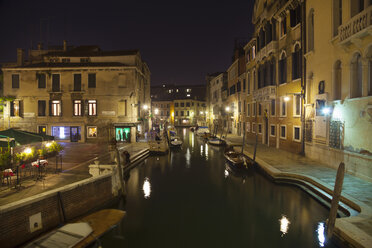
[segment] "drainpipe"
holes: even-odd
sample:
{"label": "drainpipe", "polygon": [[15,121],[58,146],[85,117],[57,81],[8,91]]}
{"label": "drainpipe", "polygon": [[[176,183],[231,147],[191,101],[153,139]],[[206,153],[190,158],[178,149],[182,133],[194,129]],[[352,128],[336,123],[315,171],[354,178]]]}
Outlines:
{"label": "drainpipe", "polygon": [[302,60],[302,68],[301,85],[301,109],[302,107],[301,116],[301,127],[302,131],[301,148],[301,155],[305,156],[305,107],[306,85],[306,60],[304,56],[306,49],[306,0],[302,2],[302,13],[301,34],[301,44],[302,50],[301,48],[302,54],[301,58]]}

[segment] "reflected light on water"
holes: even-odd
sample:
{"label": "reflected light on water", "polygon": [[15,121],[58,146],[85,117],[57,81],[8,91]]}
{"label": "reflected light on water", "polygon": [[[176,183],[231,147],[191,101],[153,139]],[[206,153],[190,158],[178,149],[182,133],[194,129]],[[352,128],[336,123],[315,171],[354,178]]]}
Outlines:
{"label": "reflected light on water", "polygon": [[317,230],[318,236],[319,245],[320,247],[324,247],[325,239],[324,230],[325,232],[325,227],[324,223],[319,223],[318,226]]}
{"label": "reflected light on water", "polygon": [[143,185],[144,197],[146,199],[150,197],[151,191],[151,185],[149,179],[146,177]]}
{"label": "reflected light on water", "polygon": [[191,139],[191,148],[194,148],[194,134],[192,133],[190,133]]}
{"label": "reflected light on water", "polygon": [[205,156],[208,161],[208,144],[205,144]]}
{"label": "reflected light on water", "polygon": [[225,169],[224,174],[226,179],[229,175],[229,174],[228,170]]}
{"label": "reflected light on water", "polygon": [[188,147],[185,155],[186,161],[186,168],[190,168],[190,159],[191,157],[190,150]]}
{"label": "reflected light on water", "polygon": [[204,148],[202,144],[200,147],[200,155],[203,156],[203,148]]}
{"label": "reflected light on water", "polygon": [[184,138],[186,134],[186,129],[184,127],[183,132]]}
{"label": "reflected light on water", "polygon": [[286,234],[287,234],[289,227],[290,221],[288,220],[286,216],[282,215],[282,218],[278,221],[280,221],[280,230],[282,233],[282,237]]}

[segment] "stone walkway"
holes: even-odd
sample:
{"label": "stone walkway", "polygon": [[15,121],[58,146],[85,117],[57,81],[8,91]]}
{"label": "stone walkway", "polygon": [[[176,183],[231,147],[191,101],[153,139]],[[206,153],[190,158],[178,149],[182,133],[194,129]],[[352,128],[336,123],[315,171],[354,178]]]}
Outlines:
{"label": "stone walkway", "polygon": [[[6,185],[0,185],[0,206],[50,190],[64,186],[90,177],[89,170],[89,165],[93,163],[94,160],[98,159],[101,164],[109,162],[109,157],[107,147],[108,145],[83,143],[61,143],[64,147],[64,151],[61,152],[62,158],[62,172],[58,173],[59,174],[54,173],[55,163],[55,158],[50,158],[48,162],[53,172],[48,172],[47,174],[42,180],[28,179],[22,181],[21,186],[16,189],[14,186],[10,188]],[[148,148],[147,143],[125,143],[121,144],[118,144],[119,149],[125,149],[132,155],[136,154]],[[15,179],[13,177],[13,184]]]}
{"label": "stone walkway", "polygon": [[[256,159],[257,163],[267,171],[275,178],[283,175],[309,182],[314,182],[319,183],[322,189],[332,192],[334,187],[338,164],[335,168],[331,168],[326,165],[297,154],[295,154],[271,147],[265,145],[257,144]],[[336,220],[336,228],[340,235],[348,241],[357,246],[372,247],[372,183],[349,174],[346,172],[343,184],[342,196],[353,203],[360,207],[361,212],[356,216],[341,218]],[[241,150],[242,137],[228,134],[227,143],[233,145],[241,145],[237,149]],[[245,154],[252,158],[254,151],[254,141],[247,141],[244,151]]]}

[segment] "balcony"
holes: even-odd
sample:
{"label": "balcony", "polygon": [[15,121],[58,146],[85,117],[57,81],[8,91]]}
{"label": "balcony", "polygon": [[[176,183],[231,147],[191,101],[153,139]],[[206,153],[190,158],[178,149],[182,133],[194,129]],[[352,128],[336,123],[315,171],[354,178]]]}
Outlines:
{"label": "balcony", "polygon": [[260,61],[264,58],[269,56],[272,53],[276,53],[278,49],[278,41],[272,41],[264,47],[257,53],[256,58],[259,62]]}
{"label": "balcony", "polygon": [[256,101],[266,101],[277,98],[276,97],[276,86],[274,85],[270,86],[267,86],[263,88],[256,90],[253,93],[253,99]]}
{"label": "balcony", "polygon": [[363,11],[358,14],[352,18],[346,23],[345,24],[340,26],[338,32],[339,30],[339,36],[340,44],[346,44],[350,43],[354,39],[358,39],[369,35],[370,27],[372,23],[372,5],[371,5]]}

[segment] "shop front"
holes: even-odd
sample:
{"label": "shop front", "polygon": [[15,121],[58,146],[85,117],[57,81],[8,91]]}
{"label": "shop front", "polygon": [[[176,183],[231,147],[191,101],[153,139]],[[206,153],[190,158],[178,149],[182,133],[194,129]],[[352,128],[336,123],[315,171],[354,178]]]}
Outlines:
{"label": "shop front", "polygon": [[79,142],[81,139],[81,127],[79,126],[52,126],[51,129],[51,135],[55,137],[56,140],[66,141],[75,142]]}
{"label": "shop front", "polygon": [[136,142],[136,137],[137,131],[136,124],[132,123],[117,123],[115,124],[114,125],[114,136],[117,142]]}

